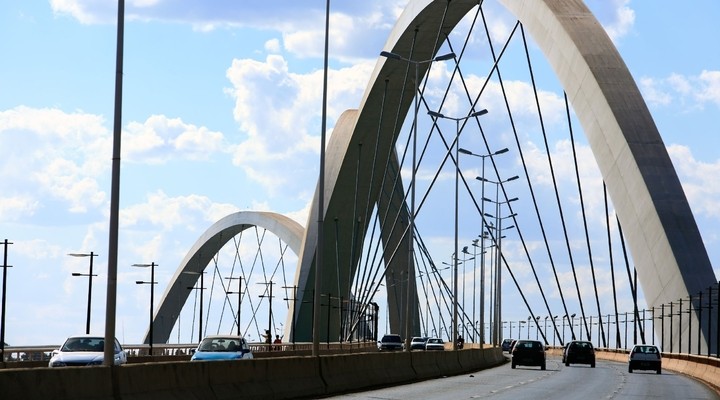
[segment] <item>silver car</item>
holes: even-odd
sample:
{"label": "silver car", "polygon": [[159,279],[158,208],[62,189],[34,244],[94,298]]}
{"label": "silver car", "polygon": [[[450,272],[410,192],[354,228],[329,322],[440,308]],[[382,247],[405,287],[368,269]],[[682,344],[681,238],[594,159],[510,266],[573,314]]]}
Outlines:
{"label": "silver car", "polygon": [[[49,362],[49,367],[82,366],[102,365],[104,356],[104,337],[86,335],[70,336],[61,347],[61,348],[52,352],[52,356]],[[116,338],[114,341],[114,365],[120,365],[127,363],[127,355]]]}

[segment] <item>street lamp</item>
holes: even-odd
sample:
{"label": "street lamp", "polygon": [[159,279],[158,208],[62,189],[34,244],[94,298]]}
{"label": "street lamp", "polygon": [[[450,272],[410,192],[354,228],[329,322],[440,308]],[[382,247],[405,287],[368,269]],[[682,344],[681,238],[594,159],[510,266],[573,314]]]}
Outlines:
{"label": "street lamp", "polygon": [[[411,264],[414,260],[413,243],[415,220],[415,195],[416,189],[415,178],[416,174],[417,142],[417,121],[419,109],[418,95],[419,89],[419,66],[422,64],[429,64],[435,61],[443,61],[456,58],[455,53],[450,53],[432,58],[432,59],[418,61],[409,59],[392,52],[382,51],[380,55],[389,59],[400,60],[414,65],[415,79],[415,86],[413,128],[411,182],[411,201],[409,217],[408,238],[408,247],[407,276],[411,277]],[[408,278],[407,291],[405,330],[405,350],[410,352],[411,348],[410,342],[411,338],[410,326],[411,326],[410,316],[411,306],[411,292],[410,288],[411,280]],[[455,343],[453,343],[453,349],[455,349]]]}
{"label": "street lamp", "polygon": [[199,321],[199,329],[198,342],[202,341],[203,331],[202,329],[203,325],[203,296],[205,288],[204,287],[204,271],[199,272],[191,271],[185,271],[184,274],[195,275],[200,275],[200,287],[191,286],[186,288],[189,290],[200,290],[200,300]]}
{"label": "street lamp", "polygon": [[[455,199],[454,222],[454,242],[455,254],[459,255],[458,238],[458,226],[459,178],[459,172],[460,168],[459,161],[459,147],[460,121],[465,121],[470,118],[481,116],[487,113],[486,109],[474,112],[464,117],[454,118],[456,117],[449,117],[434,111],[428,111],[428,114],[437,119],[448,119],[456,122],[455,155],[456,170],[455,173]],[[454,278],[453,325],[455,329],[453,333],[452,348],[456,351],[458,315],[458,304],[457,300],[458,290],[458,274],[457,263],[455,263],[453,272]]]}
{"label": "street lamp", "polygon": [[148,266],[151,270],[151,281],[136,281],[136,284],[140,285],[143,284],[150,284],[150,314],[149,337],[149,355],[152,356],[153,354],[153,320],[154,314],[153,310],[154,300],[154,285],[156,285],[154,274],[156,264],[153,261],[149,264],[132,264],[133,267],[147,268]]}
{"label": "street lamp", "polygon": [[0,363],[5,362],[5,331],[6,309],[7,278],[7,268],[10,268],[11,266],[7,264],[8,250],[8,246],[13,243],[8,241],[8,239],[3,240],[4,249],[4,253],[2,269],[3,269],[2,280],[2,297],[0,310],[1,314],[0,327]]}
{"label": "street lamp", "polygon": [[230,277],[224,278],[231,281],[235,279],[239,280],[239,286],[237,292],[230,291],[226,291],[226,294],[230,295],[231,294],[238,294],[237,326],[237,332],[238,336],[241,336],[241,330],[240,319],[241,315],[242,293],[242,283],[243,277],[241,276],[239,277]]}
{"label": "street lamp", "polygon": [[87,276],[89,284],[88,289],[87,314],[86,321],[86,334],[90,333],[91,307],[92,285],[92,277],[97,275],[93,274],[93,258],[98,255],[93,252],[88,253],[69,253],[68,256],[79,257],[90,257],[89,272],[86,274],[72,272],[72,276]]}
{"label": "street lamp", "polygon": [[269,286],[269,291],[268,295],[259,295],[260,298],[268,297],[269,301],[268,323],[267,336],[266,342],[268,345],[268,351],[272,351],[272,346],[270,345],[272,342],[272,306],[273,290],[272,288],[275,283],[276,282],[271,281],[267,282],[258,282],[258,284]]}
{"label": "street lamp", "polygon": [[[484,324],[485,302],[485,258],[484,254],[485,248],[484,241],[486,237],[484,233],[485,229],[481,222],[480,248],[482,257],[481,260],[481,273],[480,294],[480,318],[481,324]],[[469,150],[463,148],[459,148],[458,151],[464,154],[481,158],[482,162],[481,176],[484,178],[485,174],[485,159],[497,155],[503,154],[508,152],[509,148],[504,148],[488,154],[476,154]],[[484,180],[481,186],[481,197],[485,198]],[[484,343],[484,328],[480,330],[481,337],[481,342]],[[481,215],[484,215],[485,211],[484,206],[484,202],[481,202]],[[476,246],[478,245],[474,244],[472,245]]]}
{"label": "street lamp", "polygon": [[[501,304],[502,296],[501,292],[502,288],[501,274],[502,270],[502,248],[501,244],[503,236],[502,235],[502,231],[514,228],[514,224],[504,228],[502,228],[502,220],[509,218],[514,218],[518,213],[513,213],[503,217],[499,217],[499,214],[493,215],[485,212],[484,216],[496,219],[496,250],[495,283],[495,318],[497,322],[501,316]],[[519,198],[514,198],[502,203],[507,203],[517,200]],[[499,206],[501,203],[497,203],[497,208],[499,213]]]}

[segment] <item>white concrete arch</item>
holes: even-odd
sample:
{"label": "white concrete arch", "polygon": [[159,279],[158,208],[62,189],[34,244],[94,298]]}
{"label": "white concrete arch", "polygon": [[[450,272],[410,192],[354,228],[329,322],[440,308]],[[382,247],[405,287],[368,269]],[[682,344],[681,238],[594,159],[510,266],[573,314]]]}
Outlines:
{"label": "white concrete arch", "polygon": [[[295,221],[283,215],[270,212],[244,211],[231,214],[221,219],[206,230],[195,243],[180,264],[161,299],[160,304],[153,319],[153,329],[154,343],[163,343],[167,342],[182,308],[190,294],[186,287],[193,287],[199,279],[199,275],[187,274],[183,272],[202,272],[209,263],[214,255],[229,241],[243,230],[257,226],[268,230],[280,238],[295,254],[299,254],[302,239],[304,235],[304,228]],[[149,343],[149,329],[147,330],[143,343]]]}
{"label": "white concrete arch", "polygon": [[[624,230],[647,302],[650,307],[698,292],[716,280],[701,237],[680,183],[662,140],[635,82],[615,47],[600,24],[581,0],[498,0],[509,10],[514,13],[544,53],[564,88],[588,138]],[[358,158],[358,146],[376,149],[386,157],[393,151],[399,130],[397,121],[382,115],[383,109],[399,110],[405,116],[412,103],[415,88],[402,85],[407,64],[380,57],[358,111],[339,122],[328,145],[329,161],[325,184],[325,232],[332,232],[334,218],[361,219],[367,227],[367,220],[361,215],[348,215],[347,202],[354,196],[377,198],[381,177],[369,182],[374,160]],[[438,31],[448,34],[469,11],[478,5],[478,0],[417,0],[409,2],[383,49],[416,60],[426,60],[436,56]],[[315,265],[317,207],[313,207],[302,249],[296,283],[302,288],[311,288]],[[349,248],[349,235],[335,239],[336,246],[325,246],[324,260],[333,260],[335,248]],[[328,290],[339,272],[327,270],[323,273],[323,290]],[[361,184],[357,191],[353,184],[359,172]],[[420,68],[421,80],[428,68],[425,63]],[[308,317],[311,311],[302,309],[299,315]],[[299,337],[307,335],[307,330],[299,329]],[[350,260],[351,270],[356,260]]]}

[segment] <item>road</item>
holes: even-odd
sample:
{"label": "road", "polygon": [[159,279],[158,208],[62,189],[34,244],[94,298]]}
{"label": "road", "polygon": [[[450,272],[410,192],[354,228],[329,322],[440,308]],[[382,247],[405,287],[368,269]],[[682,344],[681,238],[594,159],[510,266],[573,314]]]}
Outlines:
{"label": "road", "polygon": [[636,371],[632,374],[628,373],[626,364],[614,362],[599,361],[594,369],[584,365],[572,365],[567,367],[556,357],[549,357],[546,370],[542,371],[537,367],[517,367],[514,371],[508,363],[500,367],[468,374],[431,380],[412,384],[352,394],[330,397],[332,399],[364,399],[373,400],[410,399],[414,400],[427,399],[475,399],[512,400],[525,399],[546,400],[586,400],[601,399],[624,400],[659,399],[682,399],[686,400],[703,399],[720,399],[716,393],[703,384],[683,375],[666,370],[659,376],[653,371]]}

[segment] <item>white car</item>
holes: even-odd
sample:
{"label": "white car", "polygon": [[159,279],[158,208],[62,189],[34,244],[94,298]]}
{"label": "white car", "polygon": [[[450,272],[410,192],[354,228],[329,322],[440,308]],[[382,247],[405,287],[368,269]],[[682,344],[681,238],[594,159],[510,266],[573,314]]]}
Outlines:
{"label": "white car", "polygon": [[[52,352],[52,356],[49,362],[49,367],[82,366],[102,365],[104,356],[104,337],[87,335],[70,336],[61,347],[61,348]],[[127,363],[127,355],[116,338],[114,341],[114,365],[120,365]]]}
{"label": "white car", "polygon": [[628,372],[631,373],[635,370],[652,370],[656,371],[656,374],[661,374],[662,362],[661,352],[655,345],[634,345],[629,354],[628,361]]}
{"label": "white car", "polygon": [[425,344],[425,350],[435,350],[444,351],[445,349],[445,345],[443,340],[439,338],[429,338]]}

